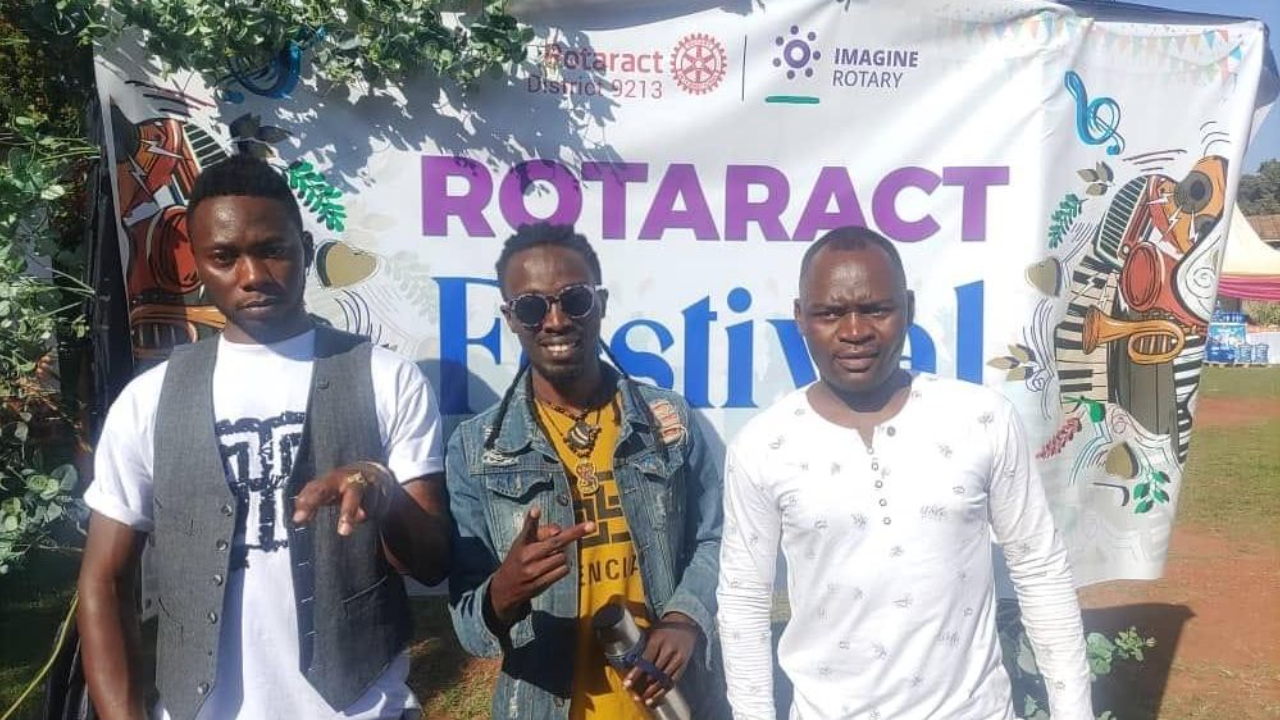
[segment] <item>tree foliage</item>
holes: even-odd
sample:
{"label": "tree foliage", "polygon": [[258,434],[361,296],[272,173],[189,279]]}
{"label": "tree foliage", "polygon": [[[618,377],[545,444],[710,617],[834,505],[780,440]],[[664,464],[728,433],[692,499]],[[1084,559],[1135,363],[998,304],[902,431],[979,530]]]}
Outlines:
{"label": "tree foliage", "polygon": [[199,73],[212,85],[270,67],[284,56],[303,56],[319,77],[336,84],[363,83],[371,86],[401,80],[425,71],[468,83],[487,73],[498,74],[509,63],[523,61],[533,32],[505,11],[505,2],[489,0],[473,12],[455,11],[459,3],[443,0],[115,0],[108,13],[97,0],[17,0],[47,30],[86,43],[131,27],[142,31],[144,48],[171,70],[186,69]]}
{"label": "tree foliage", "polygon": [[[1266,327],[1280,327],[1280,302],[1250,301],[1244,301],[1242,309],[1252,323]],[[1280,348],[1271,350],[1273,352],[1280,352]]]}
{"label": "tree foliage", "polygon": [[[9,571],[33,548],[50,545],[56,524],[68,516],[78,479],[68,460],[74,453],[80,432],[77,398],[60,395],[56,368],[59,352],[85,336],[88,288],[79,279],[85,266],[84,181],[100,150],[88,141],[83,122],[94,94],[91,44],[131,28],[140,32],[144,49],[171,70],[192,70],[217,87],[266,75],[313,73],[326,82],[369,87],[408,79],[419,73],[434,73],[465,84],[524,59],[533,32],[506,13],[502,2],[487,2],[472,12],[453,12],[451,3],[432,0],[115,0],[110,9],[96,0],[3,0],[0,11],[0,135],[0,575]],[[289,177],[311,208],[321,211],[330,228],[340,228],[345,217],[322,178],[299,166]]]}
{"label": "tree foliage", "polygon": [[1261,164],[1258,173],[1242,175],[1237,196],[1238,205],[1246,215],[1257,215],[1280,214],[1280,160],[1275,159],[1265,161]]}
{"label": "tree foliage", "polygon": [[52,533],[67,514],[78,479],[76,471],[67,461],[74,452],[76,400],[60,395],[56,361],[58,345],[74,342],[86,334],[83,300],[89,291],[77,278],[84,266],[82,199],[83,179],[98,149],[85,140],[81,121],[92,90],[92,58],[76,33],[41,23],[54,16],[35,12],[31,4],[21,4],[0,17],[0,75],[7,79],[0,87],[0,575],[6,574],[34,548],[52,545]]}

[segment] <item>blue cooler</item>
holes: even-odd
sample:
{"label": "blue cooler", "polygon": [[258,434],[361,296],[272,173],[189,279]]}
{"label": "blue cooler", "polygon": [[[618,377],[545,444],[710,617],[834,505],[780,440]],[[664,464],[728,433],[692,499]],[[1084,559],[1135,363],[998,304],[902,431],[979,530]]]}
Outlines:
{"label": "blue cooler", "polygon": [[1208,362],[1218,364],[1230,364],[1236,361],[1236,349],[1226,345],[1210,344],[1207,349],[1206,358]]}

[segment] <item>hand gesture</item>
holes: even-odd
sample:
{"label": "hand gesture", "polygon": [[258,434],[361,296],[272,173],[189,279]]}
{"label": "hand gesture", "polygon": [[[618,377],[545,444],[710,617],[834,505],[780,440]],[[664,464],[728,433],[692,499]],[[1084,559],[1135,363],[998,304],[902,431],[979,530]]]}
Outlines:
{"label": "hand gesture", "polygon": [[363,523],[372,515],[376,515],[384,506],[385,494],[390,484],[396,482],[387,469],[374,463],[360,462],[337,468],[320,478],[314,479],[306,484],[295,500],[295,509],[292,519],[295,524],[306,524],[314,517],[320,507],[336,505],[340,506],[338,534],[344,536],[351,535],[356,525]]}
{"label": "hand gesture", "polygon": [[580,523],[565,530],[554,524],[539,528],[541,509],[535,505],[526,513],[523,525],[513,542],[503,562],[494,573],[489,588],[489,601],[497,619],[510,625],[523,614],[526,603],[569,573],[570,565],[565,548],[573,542],[595,531],[595,524],[591,522]]}

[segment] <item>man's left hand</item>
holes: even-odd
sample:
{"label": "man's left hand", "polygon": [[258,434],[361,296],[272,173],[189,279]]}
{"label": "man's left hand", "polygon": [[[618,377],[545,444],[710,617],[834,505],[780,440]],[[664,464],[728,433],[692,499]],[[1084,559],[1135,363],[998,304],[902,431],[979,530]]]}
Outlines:
{"label": "man's left hand", "polygon": [[299,525],[309,523],[321,507],[336,505],[340,507],[337,531],[339,535],[348,536],[354,531],[355,525],[363,523],[371,516],[377,515],[385,506],[385,491],[394,480],[386,469],[376,463],[359,462],[334,469],[324,476],[308,482],[296,498],[293,522]]}
{"label": "man's left hand", "polygon": [[695,650],[701,630],[691,618],[679,612],[669,612],[649,630],[648,637],[642,657],[652,663],[670,679],[670,685],[665,685],[656,678],[652,678],[639,667],[633,667],[625,677],[624,684],[636,701],[650,707],[658,703],[669,689],[678,682]]}

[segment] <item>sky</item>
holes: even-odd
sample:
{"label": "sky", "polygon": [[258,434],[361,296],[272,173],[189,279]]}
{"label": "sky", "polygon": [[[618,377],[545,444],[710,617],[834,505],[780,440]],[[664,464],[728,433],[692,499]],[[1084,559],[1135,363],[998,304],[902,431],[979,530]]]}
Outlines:
{"label": "sky", "polygon": [[[1259,19],[1266,23],[1270,30],[1269,39],[1272,52],[1280,59],[1280,0],[1130,0],[1136,4],[1145,5],[1170,9]],[[1280,159],[1280,101],[1277,101],[1253,139],[1245,159],[1245,172],[1255,172],[1262,161],[1269,159]]]}

